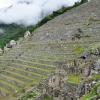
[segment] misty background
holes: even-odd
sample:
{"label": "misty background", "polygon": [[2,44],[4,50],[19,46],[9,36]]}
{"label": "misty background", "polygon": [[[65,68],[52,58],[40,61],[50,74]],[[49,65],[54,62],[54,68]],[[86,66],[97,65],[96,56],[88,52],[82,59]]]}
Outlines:
{"label": "misty background", "polygon": [[[19,24],[23,24],[27,26],[36,24],[39,21],[44,17],[50,14],[54,11],[58,10],[59,9],[63,6],[69,6],[74,5],[75,1],[76,2],[81,0],[0,0],[0,23],[9,24],[14,23]],[[1,29],[0,31],[2,31]]]}

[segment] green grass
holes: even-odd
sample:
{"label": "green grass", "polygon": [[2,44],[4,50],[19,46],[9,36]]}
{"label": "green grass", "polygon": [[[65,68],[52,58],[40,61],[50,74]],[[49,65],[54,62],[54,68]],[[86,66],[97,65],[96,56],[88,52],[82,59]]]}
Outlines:
{"label": "green grass", "polygon": [[68,74],[68,81],[70,82],[79,83],[81,79],[81,77],[77,75],[72,75]]}
{"label": "green grass", "polygon": [[93,80],[94,79],[96,79],[100,78],[100,74],[94,74],[96,75],[92,75]]}
{"label": "green grass", "polygon": [[77,44],[73,52],[75,54],[81,54],[85,49],[81,47],[78,45]]}
{"label": "green grass", "polygon": [[53,99],[45,97],[43,100],[53,100]]}
{"label": "green grass", "polygon": [[32,98],[36,96],[36,94],[35,93],[31,93],[27,95],[27,98]]}
{"label": "green grass", "polygon": [[80,100],[87,100],[87,99],[95,96],[97,96],[89,93],[85,95],[80,98]]}
{"label": "green grass", "polygon": [[38,95],[34,93],[29,93],[20,100],[28,100],[28,98],[33,98]]}
{"label": "green grass", "polygon": [[80,100],[88,100],[86,99],[99,95],[97,93],[97,89],[100,85],[100,83],[99,83],[95,85],[94,84],[92,92],[85,95],[80,98]]}

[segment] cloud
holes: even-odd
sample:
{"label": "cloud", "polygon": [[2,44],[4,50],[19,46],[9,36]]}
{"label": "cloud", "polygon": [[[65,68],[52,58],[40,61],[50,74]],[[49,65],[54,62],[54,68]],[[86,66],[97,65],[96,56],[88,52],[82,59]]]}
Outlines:
{"label": "cloud", "polygon": [[[0,5],[1,3],[0,7],[1,6],[5,8],[0,9],[0,23],[4,23],[9,24],[14,23],[28,25],[26,26],[36,24],[37,22],[41,20],[42,16],[41,18],[41,15],[44,14],[44,18],[47,14],[51,14],[54,10],[55,11],[59,9],[63,6],[69,6],[75,4],[73,3],[79,1],[77,0],[4,0],[1,2],[0,0]],[[9,7],[10,6],[12,7]]]}
{"label": "cloud", "polygon": [[0,28],[0,33],[4,33],[4,30]]}

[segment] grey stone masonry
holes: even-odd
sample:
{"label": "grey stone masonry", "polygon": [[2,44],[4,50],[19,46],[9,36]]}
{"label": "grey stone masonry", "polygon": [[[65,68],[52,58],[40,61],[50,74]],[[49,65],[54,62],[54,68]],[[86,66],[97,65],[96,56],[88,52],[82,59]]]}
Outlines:
{"label": "grey stone masonry", "polygon": [[[29,71],[32,71],[32,72],[37,72],[37,73],[45,74],[48,75],[50,73],[46,71],[43,71],[43,70],[39,69],[36,68],[36,66],[35,67],[25,66],[21,64],[21,65],[17,65],[16,63],[15,64],[13,64],[13,66],[17,67],[17,68],[21,68]],[[12,64],[11,65],[12,65]]]}
{"label": "grey stone masonry", "polygon": [[[90,2],[83,4],[75,8],[70,10],[59,16],[58,16],[52,20],[47,22],[47,23],[43,25],[39,28],[35,30],[32,34],[34,34],[31,40],[32,41],[36,42],[40,42],[43,41],[43,42],[47,41],[58,40],[60,41],[62,36],[62,39],[66,39],[67,41],[69,35],[70,36],[80,32],[77,31],[78,27],[79,28],[81,29],[83,33],[90,33],[91,35],[98,34],[100,33],[98,32],[100,28],[100,16],[99,12],[100,14],[99,8],[100,10],[100,5],[99,7],[100,1],[98,0],[91,0]],[[96,22],[96,26],[95,24]]]}
{"label": "grey stone masonry", "polygon": [[8,89],[9,89],[14,92],[14,93],[18,91],[19,90],[15,90],[17,89],[11,87],[11,86],[6,85],[1,82],[0,81],[0,85]]}
{"label": "grey stone masonry", "polygon": [[21,87],[23,87],[23,84],[20,83],[15,81],[16,80],[12,80],[7,78],[3,76],[0,76],[0,79],[2,79],[9,82]]}
{"label": "grey stone masonry", "polygon": [[22,76],[18,75],[5,71],[3,71],[0,73],[5,74],[11,76],[12,76],[19,79],[27,82],[31,82],[32,80],[24,78],[25,77],[20,77]]}
{"label": "grey stone masonry", "polygon": [[[23,64],[22,63],[25,65],[31,66],[35,66],[39,68],[41,68],[53,70],[55,69],[55,66],[51,66],[44,64],[39,64],[35,63],[31,62],[33,63],[29,63],[25,62],[27,63],[23,62],[21,63],[21,61],[19,61],[19,64]],[[12,65],[13,65],[17,67],[18,65],[13,63],[9,64]],[[17,61],[16,63],[18,63]],[[20,66],[21,65],[19,65],[19,66]]]}
{"label": "grey stone masonry", "polygon": [[4,92],[5,91],[0,90],[0,94],[1,94],[5,97],[8,95]]}
{"label": "grey stone masonry", "polygon": [[16,72],[20,74],[23,74],[28,76],[33,77],[40,79],[43,78],[39,76],[31,73],[29,73],[23,70],[24,71],[21,70],[8,67],[5,69],[10,70]]}

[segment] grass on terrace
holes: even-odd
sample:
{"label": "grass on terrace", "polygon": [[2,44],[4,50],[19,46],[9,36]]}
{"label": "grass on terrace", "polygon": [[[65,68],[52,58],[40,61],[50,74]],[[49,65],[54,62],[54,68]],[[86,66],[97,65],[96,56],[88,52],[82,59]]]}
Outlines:
{"label": "grass on terrace", "polygon": [[78,45],[77,44],[73,52],[75,54],[81,54],[85,49],[81,47]]}
{"label": "grass on terrace", "polygon": [[[30,98],[33,98],[38,95],[34,93],[29,93],[20,100],[28,100]],[[31,100],[32,99],[30,99],[30,100]]]}
{"label": "grass on terrace", "polygon": [[99,83],[95,85],[94,84],[92,92],[85,95],[80,98],[80,100],[88,100],[86,99],[99,95],[97,93],[97,89],[100,85],[100,83]]}
{"label": "grass on terrace", "polygon": [[81,79],[81,77],[77,75],[72,75],[68,74],[68,81],[70,82],[79,83]]}
{"label": "grass on terrace", "polygon": [[94,74],[96,75],[92,75],[93,80],[94,79],[96,79],[100,78],[100,74]]}
{"label": "grass on terrace", "polygon": [[53,100],[53,99],[45,97],[43,100]]}

